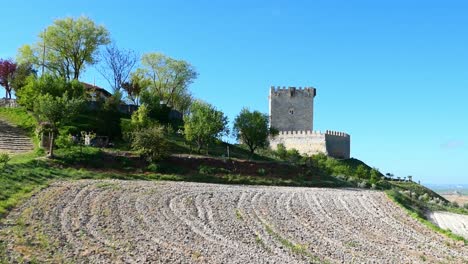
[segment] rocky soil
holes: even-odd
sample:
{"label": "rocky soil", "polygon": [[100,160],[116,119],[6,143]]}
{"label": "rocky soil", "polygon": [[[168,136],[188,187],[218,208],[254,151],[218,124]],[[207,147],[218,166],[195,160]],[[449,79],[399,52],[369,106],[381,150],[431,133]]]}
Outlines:
{"label": "rocky soil", "polygon": [[364,190],[344,189],[239,186],[173,182],[120,181],[111,180],[101,181],[82,180],[71,182],[57,182],[36,195],[9,215],[0,228],[0,252],[8,262],[31,261],[46,262],[107,263],[326,263],[468,263],[468,248],[463,245],[432,231],[409,216],[399,207],[394,204],[381,192]]}

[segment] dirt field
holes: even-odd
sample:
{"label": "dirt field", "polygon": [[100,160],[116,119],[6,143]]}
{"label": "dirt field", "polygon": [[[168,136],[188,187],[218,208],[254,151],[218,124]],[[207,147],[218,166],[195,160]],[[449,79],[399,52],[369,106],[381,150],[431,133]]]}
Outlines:
{"label": "dirt field", "polygon": [[241,186],[168,182],[118,181],[83,181],[59,182],[37,194],[21,207],[12,212],[0,228],[0,249],[8,262],[34,260],[40,262],[117,263],[344,263],[468,263],[468,248],[428,229],[391,202],[384,193],[365,190]]}
{"label": "dirt field", "polygon": [[451,202],[456,202],[461,206],[465,205],[463,204],[468,204],[468,196],[464,195],[449,194],[445,194],[442,196]]}

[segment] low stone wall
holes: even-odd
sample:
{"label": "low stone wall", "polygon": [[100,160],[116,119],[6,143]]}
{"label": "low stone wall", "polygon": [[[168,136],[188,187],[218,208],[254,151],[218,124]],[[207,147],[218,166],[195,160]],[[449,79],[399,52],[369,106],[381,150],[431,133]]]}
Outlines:
{"label": "low stone wall", "polygon": [[318,131],[281,131],[278,135],[270,139],[270,145],[273,150],[276,150],[278,144],[282,144],[288,149],[296,149],[302,154],[312,155],[320,153],[328,154],[326,147],[326,139],[325,134]]}
{"label": "low stone wall", "polygon": [[281,131],[278,135],[273,138],[270,138],[270,147],[274,150],[276,150],[278,144],[283,144],[288,149],[297,149],[302,154],[313,155],[322,153],[332,157],[343,159],[350,158],[350,137],[347,133],[332,131],[327,131],[323,133],[319,131]]}
{"label": "low stone wall", "polygon": [[11,99],[1,98],[0,101],[0,107],[16,107],[18,106],[16,100],[17,99]]}

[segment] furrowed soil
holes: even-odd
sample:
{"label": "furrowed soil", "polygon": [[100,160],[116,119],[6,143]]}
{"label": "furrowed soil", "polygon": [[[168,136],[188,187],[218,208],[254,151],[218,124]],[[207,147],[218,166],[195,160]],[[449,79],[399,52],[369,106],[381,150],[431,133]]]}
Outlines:
{"label": "furrowed soil", "polygon": [[173,182],[123,181],[111,180],[99,181],[81,180],[54,183],[11,212],[0,228],[0,254],[5,262],[106,263],[323,263],[468,263],[468,249],[464,245],[431,230],[406,214],[400,207],[394,204],[381,192],[365,190],[342,189],[244,186]]}

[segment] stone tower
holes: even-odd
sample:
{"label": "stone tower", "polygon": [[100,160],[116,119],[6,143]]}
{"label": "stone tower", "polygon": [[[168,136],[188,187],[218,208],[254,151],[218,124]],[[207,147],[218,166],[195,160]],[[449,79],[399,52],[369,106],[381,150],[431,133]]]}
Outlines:
{"label": "stone tower", "polygon": [[278,129],[280,131],[309,131],[313,130],[313,112],[314,98],[316,95],[316,89],[312,87],[297,88],[295,87],[284,88],[278,87],[276,88],[272,86],[270,90],[269,100],[270,122],[271,127]]}

